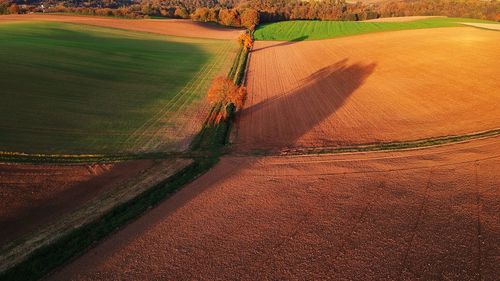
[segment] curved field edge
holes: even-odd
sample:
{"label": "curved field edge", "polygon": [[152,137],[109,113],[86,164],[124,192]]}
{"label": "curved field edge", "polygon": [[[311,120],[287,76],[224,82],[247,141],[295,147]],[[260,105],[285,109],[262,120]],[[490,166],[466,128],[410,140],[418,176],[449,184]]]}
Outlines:
{"label": "curved field edge", "polygon": [[500,135],[500,129],[491,130],[485,131],[462,135],[448,136],[409,141],[401,141],[381,143],[354,146],[340,147],[334,147],[330,148],[326,147],[320,147],[300,148],[281,151],[283,152],[279,153],[283,155],[306,154],[332,154],[364,152],[389,151],[397,151],[413,149],[426,148],[458,143],[479,139],[495,137]]}
{"label": "curved field edge", "polygon": [[293,41],[316,40],[340,37],[379,32],[418,29],[465,26],[461,23],[477,23],[500,24],[496,22],[476,19],[462,18],[432,18],[406,22],[367,22],[339,21],[297,20],[263,24],[258,26],[254,34],[255,40],[278,41]]}
{"label": "curved field edge", "polygon": [[[0,47],[8,54],[0,59],[4,99],[1,107],[0,125],[3,129],[0,150],[6,151],[51,154],[113,154],[125,152],[154,151],[160,145],[162,150],[176,150],[187,146],[184,142],[196,133],[195,123],[201,126],[203,119],[203,98],[211,78],[229,66],[230,54],[236,51],[235,42],[226,40],[187,38],[116,29],[56,22],[28,22],[0,23],[1,37],[6,37]],[[44,35],[42,40],[34,40],[33,34]],[[188,122],[192,117],[199,121]],[[160,134],[167,129],[169,134]]]}
{"label": "curved field edge", "polygon": [[[73,164],[114,162],[128,160],[151,159],[162,159],[176,157],[187,158],[209,156],[217,155],[217,152],[211,154],[204,149],[211,148],[222,148],[221,152],[227,153],[231,150],[229,146],[226,150],[223,146],[228,143],[228,136],[231,126],[233,118],[229,118],[228,122],[223,122],[218,126],[214,128],[204,128],[197,137],[193,147],[194,151],[179,153],[154,153],[132,154],[98,155],[69,155],[47,154],[35,154],[4,152],[0,152],[0,162],[9,163],[54,163]],[[378,151],[393,151],[432,147],[456,143],[477,139],[493,137],[500,135],[500,129],[488,130],[461,135],[445,136],[407,141],[403,141],[379,143],[351,146],[337,147],[298,147],[294,149],[290,149],[278,151],[253,150],[249,152],[237,152],[236,155],[289,155],[312,154],[333,154],[363,152]]]}

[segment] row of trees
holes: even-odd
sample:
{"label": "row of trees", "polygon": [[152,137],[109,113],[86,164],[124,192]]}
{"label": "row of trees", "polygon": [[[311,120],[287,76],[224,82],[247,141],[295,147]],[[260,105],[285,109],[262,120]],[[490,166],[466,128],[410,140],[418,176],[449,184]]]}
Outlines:
{"label": "row of trees", "polygon": [[242,10],[234,9],[227,9],[209,8],[204,7],[200,8],[197,8],[191,16],[192,20],[207,22],[216,22],[228,26],[241,27],[245,27],[252,30],[255,26],[259,24],[259,14],[257,10],[251,8],[247,8]]}
{"label": "row of trees", "polygon": [[[231,79],[223,77],[218,77],[213,80],[211,86],[208,91],[207,98],[210,103],[216,110],[213,110],[208,120],[208,124],[217,124],[225,120],[229,117],[230,112],[237,112],[243,108],[247,94],[246,88],[240,85],[242,81],[237,78],[239,74],[237,70],[234,74],[236,76]],[[248,54],[254,43],[251,30],[248,30],[239,36],[238,41],[242,49],[242,56],[245,56],[245,61]],[[242,57],[238,57],[240,71],[244,71],[245,63],[241,62]],[[232,76],[230,72],[229,77]]]}
{"label": "row of trees", "polygon": [[216,22],[228,26],[238,26],[250,27],[255,25],[257,21],[266,22],[301,19],[338,20],[363,20],[381,17],[417,15],[441,15],[457,17],[468,17],[500,21],[500,0],[481,1],[477,0],[389,0],[368,4],[362,2],[354,3],[348,3],[344,0],[191,0],[47,0],[0,0],[0,13],[16,13],[15,8],[10,12],[9,7],[15,4],[31,7],[31,10],[38,10],[41,4],[45,6],[44,11],[63,12],[72,12],[84,14],[123,16],[124,17],[148,17],[191,18],[195,20]]}
{"label": "row of trees", "polygon": [[483,1],[477,0],[394,0],[378,1],[371,4],[362,2],[352,3],[348,3],[344,0],[326,0],[316,1],[312,0],[308,1],[296,0],[249,0],[239,6],[251,6],[259,11],[261,22],[270,22],[283,20],[306,19],[331,20],[363,20],[381,17],[420,15],[441,15],[453,17],[467,17],[494,20],[500,20],[500,1],[496,0],[487,0]]}

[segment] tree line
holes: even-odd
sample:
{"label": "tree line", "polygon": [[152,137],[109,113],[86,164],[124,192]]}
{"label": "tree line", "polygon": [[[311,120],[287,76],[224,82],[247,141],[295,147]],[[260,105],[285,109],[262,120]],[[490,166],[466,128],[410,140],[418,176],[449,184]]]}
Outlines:
{"label": "tree line", "polygon": [[261,22],[270,22],[299,19],[310,20],[343,20],[356,21],[382,17],[432,15],[441,15],[455,17],[467,17],[500,21],[500,1],[496,0],[481,1],[477,0],[391,0],[370,4],[360,2],[356,3],[348,3],[344,0],[190,0],[86,0],[0,0],[0,13],[55,12],[65,12],[92,15],[138,18],[157,17],[192,19],[197,21],[214,22],[227,26],[242,27],[248,28]]}

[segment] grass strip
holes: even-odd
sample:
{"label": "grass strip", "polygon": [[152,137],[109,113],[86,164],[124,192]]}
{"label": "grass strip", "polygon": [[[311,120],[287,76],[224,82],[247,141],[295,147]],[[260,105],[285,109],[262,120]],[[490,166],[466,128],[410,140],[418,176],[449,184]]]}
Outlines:
{"label": "grass strip", "polygon": [[243,82],[243,78],[246,70],[246,65],[248,58],[249,52],[246,48],[242,51],[242,55],[240,60],[239,61],[237,71],[235,72],[233,80],[236,85],[241,86]]}
{"label": "grass strip", "polygon": [[[282,151],[281,154],[291,155],[312,154],[330,154],[354,152],[363,152],[382,151],[399,150],[420,148],[455,143],[474,139],[498,136],[500,135],[500,129],[486,131],[463,135],[442,137],[425,139],[410,141],[392,142],[376,144],[358,146],[331,148],[304,148],[293,150]],[[268,153],[262,151],[258,152],[256,151],[255,155],[264,155]]]}
{"label": "grass strip", "polygon": [[189,153],[173,152],[136,153],[120,154],[80,154],[34,154],[26,153],[0,152],[0,162],[17,163],[48,164],[76,164],[99,163],[105,163],[130,160],[151,159],[163,159],[173,157],[191,157]]}
{"label": "grass strip", "polygon": [[81,254],[90,247],[94,245],[99,241],[111,234],[130,221],[137,218],[152,207],[157,205],[163,200],[172,194],[182,186],[194,180],[217,163],[218,158],[213,157],[211,158],[200,158],[163,182],[154,186],[136,197],[122,204],[115,207],[93,222],[76,228],[53,243],[34,251],[26,260],[5,271],[0,274],[0,281],[23,281],[38,280],[52,271],[56,268],[66,263],[77,255]]}

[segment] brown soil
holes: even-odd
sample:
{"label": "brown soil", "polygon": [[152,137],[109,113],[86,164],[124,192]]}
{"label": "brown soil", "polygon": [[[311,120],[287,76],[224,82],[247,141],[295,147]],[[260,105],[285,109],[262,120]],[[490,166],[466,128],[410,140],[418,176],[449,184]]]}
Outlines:
{"label": "brown soil", "polygon": [[396,152],[284,157],[226,157],[212,170],[136,221],[49,278],[53,280],[338,280],[493,280],[499,275],[498,260],[500,253],[500,168],[500,137],[434,148]]}
{"label": "brown soil", "polygon": [[0,213],[0,246],[11,240],[27,234],[38,228],[54,221],[66,213],[76,210],[86,202],[109,190],[112,186],[126,181],[136,176],[142,171],[151,167],[155,161],[146,160],[107,164],[79,165],[48,165],[0,164]]}
{"label": "brown soil", "polygon": [[281,42],[257,41],[251,54],[247,83],[249,95],[239,123],[239,129],[235,142],[235,148],[240,151],[263,150],[279,150],[301,147],[334,147],[396,141],[404,141],[490,130],[500,128],[500,76],[498,44],[500,40],[500,33],[491,31],[467,27],[458,27],[378,33],[327,40],[294,42]]}
{"label": "brown soil", "polygon": [[207,38],[220,39],[234,39],[238,37],[242,30],[226,28],[212,24],[195,22],[188,20],[135,20],[114,18],[85,16],[58,15],[42,14],[29,14],[27,15],[10,15],[0,16],[0,23],[3,21],[18,21],[29,20],[52,21],[83,24],[98,26],[115,28],[138,31],[178,36]]}
{"label": "brown soil", "polygon": [[500,30],[500,24],[496,24],[480,23],[459,23],[461,24],[475,27],[487,29],[496,30]]}
{"label": "brown soil", "polygon": [[406,22],[420,20],[434,18],[444,18],[444,16],[407,16],[405,17],[396,17],[380,18],[376,19],[366,20],[366,22]]}

